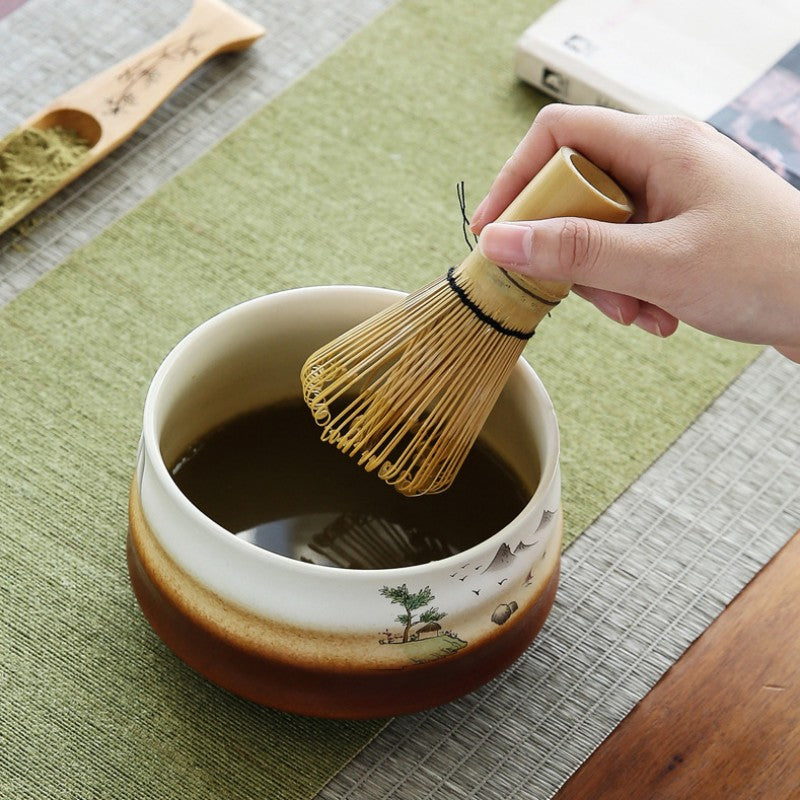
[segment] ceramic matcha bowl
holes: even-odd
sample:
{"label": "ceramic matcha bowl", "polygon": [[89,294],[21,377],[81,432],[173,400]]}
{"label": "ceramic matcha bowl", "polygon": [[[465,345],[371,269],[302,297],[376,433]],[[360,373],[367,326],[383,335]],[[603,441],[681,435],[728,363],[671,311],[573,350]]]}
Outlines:
{"label": "ceramic matcha bowl", "polygon": [[380,569],[347,569],[308,563],[266,550],[227,531],[195,507],[178,488],[169,470],[183,451],[209,431],[247,411],[300,396],[299,370],[309,352],[399,298],[396,292],[375,288],[339,286],[297,289],[265,296],[228,309],[194,330],[171,351],[155,374],[145,402],[142,440],[129,500],[128,570],[137,600],[156,633],[186,664],[220,686],[262,704],[296,713],[332,717],[380,717],[424,709],[453,699],[485,683],[511,664],[532,642],[550,610],[557,586],[562,532],[558,428],[552,404],[538,376],[520,359],[481,436],[520,479],[529,499],[511,522],[463,552],[415,566]]}

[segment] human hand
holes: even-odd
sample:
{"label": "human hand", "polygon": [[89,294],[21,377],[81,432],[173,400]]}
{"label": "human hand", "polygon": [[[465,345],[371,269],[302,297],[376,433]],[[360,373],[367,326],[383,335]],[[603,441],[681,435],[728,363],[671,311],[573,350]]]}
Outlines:
{"label": "human hand", "polygon": [[[634,324],[656,335],[667,336],[675,331],[680,320],[708,333],[741,341],[772,345],[786,356],[800,363],[800,192],[727,137],[705,124],[681,118],[630,114],[602,108],[553,104],[543,108],[473,214],[472,230],[480,235],[480,246],[486,258],[510,270],[541,279],[574,284],[573,290],[614,320],[626,325]],[[561,145],[573,147],[615,178],[630,196],[637,209],[631,224],[621,225],[574,218],[491,224]]]}

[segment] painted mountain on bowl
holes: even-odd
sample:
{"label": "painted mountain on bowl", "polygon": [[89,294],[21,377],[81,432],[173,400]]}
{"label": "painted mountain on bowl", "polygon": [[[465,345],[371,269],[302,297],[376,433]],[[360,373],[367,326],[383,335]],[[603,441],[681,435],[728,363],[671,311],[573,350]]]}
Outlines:
{"label": "painted mountain on bowl", "polygon": [[488,566],[484,569],[484,573],[500,571],[508,568],[515,558],[508,544],[502,543],[498,549],[494,557]]}

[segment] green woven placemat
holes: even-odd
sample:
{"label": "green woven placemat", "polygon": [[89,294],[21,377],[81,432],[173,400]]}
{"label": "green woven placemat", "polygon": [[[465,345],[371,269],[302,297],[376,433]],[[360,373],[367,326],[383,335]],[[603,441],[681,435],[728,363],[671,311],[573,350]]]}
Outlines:
{"label": "green woven placemat", "polygon": [[[166,351],[196,324],[233,303],[285,287],[334,282],[385,285],[409,290],[439,274],[465,254],[454,184],[464,179],[472,207],[540,107],[541,96],[514,81],[508,64],[514,38],[548,2],[505,0],[485,4],[406,1],[400,4],[141,206],[0,312],[0,606],[0,796],[19,798],[307,798],[374,735],[382,723],[310,720],[257,707],[213,687],[180,664],[151,632],[134,603],[125,569],[126,500],[147,384]],[[572,539],[660,453],[753,357],[756,350],[711,339],[686,329],[665,343],[608,322],[581,301],[573,298],[545,323],[526,353],[549,386],[561,419],[567,535]]]}

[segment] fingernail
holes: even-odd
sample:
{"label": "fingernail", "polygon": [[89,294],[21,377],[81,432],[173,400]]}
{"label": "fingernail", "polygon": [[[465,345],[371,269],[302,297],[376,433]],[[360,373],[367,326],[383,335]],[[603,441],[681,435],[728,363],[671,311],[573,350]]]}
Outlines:
{"label": "fingernail", "polygon": [[659,321],[657,317],[648,311],[642,311],[634,321],[636,325],[649,333],[663,338],[663,332]]}
{"label": "fingernail", "polygon": [[480,249],[485,258],[501,266],[518,267],[529,265],[531,260],[532,250],[532,230],[529,225],[522,223],[510,223],[502,222],[488,224],[483,230],[480,236],[479,243]]}
{"label": "fingernail", "polygon": [[470,231],[477,232],[480,228],[483,216],[483,211],[486,201],[485,197],[474,210],[470,224]]}

